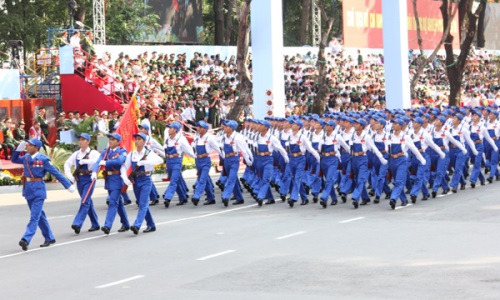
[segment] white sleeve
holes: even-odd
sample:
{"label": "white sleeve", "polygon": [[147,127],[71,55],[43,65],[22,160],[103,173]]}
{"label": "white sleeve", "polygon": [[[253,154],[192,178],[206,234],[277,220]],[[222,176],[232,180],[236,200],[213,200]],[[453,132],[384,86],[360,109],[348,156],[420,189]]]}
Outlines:
{"label": "white sleeve", "polygon": [[467,151],[466,150],[462,143],[458,141],[454,138],[453,137],[449,131],[445,131],[445,134],[449,141],[459,148],[460,150],[465,151]]}
{"label": "white sleeve", "polygon": [[193,158],[196,158],[196,156],[194,153],[192,148],[189,144],[187,140],[183,135],[179,140],[180,147],[183,152],[184,152],[189,156]]}
{"label": "white sleeve", "polygon": [[127,155],[126,159],[123,165],[121,166],[120,171],[120,175],[123,180],[123,181],[127,182],[128,181],[128,177],[127,170],[130,168],[131,164],[131,160],[132,152],[128,154]]}
{"label": "white sleeve", "polygon": [[[71,166],[75,166],[76,156],[77,156],[77,152],[74,152],[66,161],[64,165],[64,170],[66,177],[70,177],[72,176],[71,171]],[[89,169],[91,169],[90,166]]]}
{"label": "white sleeve", "polygon": [[276,137],[272,136],[271,138],[271,142],[273,146],[273,148],[281,154],[283,158],[288,158],[288,156],[284,148],[282,147],[280,142]]}

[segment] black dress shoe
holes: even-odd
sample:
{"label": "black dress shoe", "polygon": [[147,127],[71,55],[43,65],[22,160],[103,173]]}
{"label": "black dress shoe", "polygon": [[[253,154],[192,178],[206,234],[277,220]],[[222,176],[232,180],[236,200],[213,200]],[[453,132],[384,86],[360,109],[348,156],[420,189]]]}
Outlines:
{"label": "black dress shoe", "polygon": [[106,234],[109,234],[110,233],[110,229],[108,227],[104,226],[100,229]]}
{"label": "black dress shoe", "polygon": [[107,200],[106,203],[106,205],[110,206],[109,205],[109,200]]}
{"label": "black dress shoe", "polygon": [[374,203],[377,204],[380,202],[380,197],[378,196],[376,196],[374,200]]}
{"label": "black dress shoe", "polygon": [[310,202],[307,200],[303,201],[302,201],[300,205],[306,205]]}
{"label": "black dress shoe", "polygon": [[19,243],[19,247],[20,245],[23,251],[27,251],[28,249],[28,245],[29,245],[25,239],[21,239]]}
{"label": "black dress shoe", "polygon": [[268,205],[275,204],[275,200],[267,200],[269,201],[265,202],[265,205]]}
{"label": "black dress shoe", "polygon": [[457,193],[457,188],[452,188],[452,192],[455,193]]}
{"label": "black dress shoe", "polygon": [[155,205],[159,204],[159,200],[151,200],[149,205],[151,206],[155,206]]}
{"label": "black dress shoe", "polygon": [[472,189],[474,189],[476,185],[474,184],[476,183],[472,183],[470,184]]}
{"label": "black dress shoe", "polygon": [[213,199],[212,201],[206,201],[202,204],[205,205],[214,205],[216,203]]}
{"label": "black dress shoe", "polygon": [[156,231],[156,227],[147,227],[144,231],[143,229],[143,233],[155,232]]}
{"label": "black dress shoe", "polygon": [[132,202],[131,200],[127,200],[129,201],[124,201],[124,206],[130,205]]}
{"label": "black dress shoe", "polygon": [[432,191],[431,196],[432,194],[432,198],[436,198],[437,194],[437,192],[436,191]]}
{"label": "black dress shoe", "polygon": [[347,195],[342,193],[341,196],[342,202],[345,203],[346,203],[347,199]]}
{"label": "black dress shoe", "polygon": [[363,199],[361,203],[359,204],[362,205],[366,205],[371,202],[370,201],[369,199],[368,199]]}
{"label": "black dress shoe", "polygon": [[320,205],[324,208],[327,208],[327,204],[325,200],[321,199],[320,201]]}
{"label": "black dress shoe", "polygon": [[330,205],[335,206],[333,205],[337,205],[338,201],[337,200],[333,200]]}
{"label": "black dress shoe", "polygon": [[135,226],[131,226],[130,229],[136,236],[139,232],[139,228]]}
{"label": "black dress shoe", "polygon": [[175,205],[178,206],[182,206],[186,204],[187,204],[187,200],[182,200],[184,201],[180,201]]}
{"label": "black dress shoe", "polygon": [[286,201],[286,195],[280,194],[280,197],[283,203],[284,202]]}
{"label": "black dress shoe", "polygon": [[396,206],[396,201],[391,199],[390,202],[390,207],[394,210]]}
{"label": "black dress shoe", "polygon": [[318,200],[318,195],[314,195],[313,193],[313,203],[317,203],[319,199]]}
{"label": "black dress shoe", "polygon": [[42,247],[47,247],[51,245],[56,243],[56,240],[52,240],[50,241],[46,241],[41,245],[39,246]]}
{"label": "black dress shoe", "polygon": [[192,198],[191,202],[192,200],[193,205],[197,206],[199,202],[199,199],[195,198]]}
{"label": "black dress shoe", "polygon": [[352,203],[355,209],[357,209],[359,207],[359,203],[357,201],[353,201]]}
{"label": "black dress shoe", "polygon": [[79,226],[75,225],[71,225],[71,228],[74,230],[75,234],[79,234],[81,230],[81,228]]}
{"label": "black dress shoe", "polygon": [[374,190],[370,190],[369,194],[368,192],[369,196],[373,197],[375,195],[375,191]]}
{"label": "black dress shoe", "polygon": [[417,196],[413,195],[410,196],[412,204],[415,204],[417,200]]}
{"label": "black dress shoe", "polygon": [[407,201],[403,201],[405,202],[402,202],[401,206],[407,206],[408,202]]}
{"label": "black dress shoe", "polygon": [[165,200],[164,203],[165,208],[168,208],[170,204],[170,200]]}
{"label": "black dress shoe", "polygon": [[391,196],[392,192],[389,192],[387,195],[386,193],[385,200],[389,200]]}
{"label": "black dress shoe", "polygon": [[493,183],[493,179],[494,178],[490,177],[488,178],[487,179],[487,180],[490,184]]}
{"label": "black dress shoe", "polygon": [[131,228],[129,227],[123,226],[117,231],[120,232],[124,232],[129,230]]}
{"label": "black dress shoe", "polygon": [[427,196],[423,196],[422,201],[425,201],[429,199],[429,198],[428,194]]}
{"label": "black dress shoe", "polygon": [[222,202],[225,207],[228,207],[228,204],[229,200],[227,199],[222,198]]}
{"label": "black dress shoe", "polygon": [[233,202],[233,205],[239,205],[244,204],[244,200],[240,200]]}
{"label": "black dress shoe", "polygon": [[466,189],[466,185],[465,184],[461,184],[460,189],[461,190],[465,190]]}
{"label": "black dress shoe", "polygon": [[98,226],[96,227],[90,227],[92,228],[88,229],[88,232],[93,232],[98,230],[101,228]]}
{"label": "black dress shoe", "polygon": [[295,201],[289,200],[288,199],[288,203],[291,209],[292,208],[293,208]]}
{"label": "black dress shoe", "polygon": [[449,193],[450,191],[449,187],[448,189],[445,189],[442,193],[442,195],[445,195]]}
{"label": "black dress shoe", "polygon": [[257,202],[259,207],[262,206],[263,202],[263,200],[261,199],[257,199],[256,202]]}
{"label": "black dress shoe", "polygon": [[485,185],[485,181],[481,181],[480,183],[482,187],[483,186]]}

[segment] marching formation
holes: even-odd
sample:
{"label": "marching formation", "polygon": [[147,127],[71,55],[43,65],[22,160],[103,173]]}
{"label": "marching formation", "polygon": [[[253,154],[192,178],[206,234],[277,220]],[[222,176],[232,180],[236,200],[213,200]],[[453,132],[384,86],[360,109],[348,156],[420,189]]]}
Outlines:
{"label": "marching formation", "polygon": [[[187,205],[189,200],[189,189],[182,175],[182,158],[186,154],[196,160],[197,177],[191,201],[196,207],[205,193],[206,197],[203,206],[216,204],[214,184],[209,174],[212,163],[210,154],[215,151],[219,155],[223,170],[215,184],[223,191],[220,201],[224,207],[246,203],[241,189],[246,188],[259,206],[275,204],[275,193],[292,208],[300,200],[300,205],[307,205],[311,194],[313,203],[319,203],[323,208],[338,204],[338,197],[345,204],[349,196],[355,209],[372,202],[378,204],[383,197],[389,201],[389,206],[394,210],[399,200],[401,206],[416,202],[419,197],[423,201],[436,197],[439,192],[446,194],[465,189],[468,181],[471,188],[500,179],[498,164],[500,128],[498,107],[458,107],[387,110],[367,110],[360,112],[333,113],[286,118],[268,117],[264,120],[246,119],[241,125],[232,120],[222,120],[220,130],[215,134],[209,133],[209,125],[203,121],[196,122],[196,134],[191,145],[182,132],[182,124],[175,122],[168,125],[163,146],[149,137],[149,125],[140,124],[140,133],[134,135],[136,150],[129,153],[120,146],[122,137],[117,133],[108,134],[109,141],[108,148],[100,154],[89,148],[90,136],[82,133],[78,138],[80,149],[71,155],[64,166],[65,177],[53,166],[48,158],[38,152],[42,144],[37,138],[21,143],[12,155],[12,162],[24,165],[23,195],[27,199],[31,212],[30,222],[19,245],[26,251],[38,225],[45,239],[44,247],[54,244],[55,240],[42,207],[47,195],[43,178],[46,172],[50,172],[71,192],[78,190],[81,198],[81,205],[71,227],[78,235],[88,214],[91,224],[89,231],[102,230],[105,234],[109,234],[117,213],[121,224],[120,232],[131,230],[135,235],[146,221],[145,233],[157,231],[150,207],[159,203],[159,194],[151,178],[154,166],[165,162],[170,183],[163,195],[164,205],[167,209],[176,193],[179,199],[178,206]],[[104,175],[108,207],[104,227],[100,225],[92,198],[98,172]],[[135,221],[130,224],[123,199],[128,199],[126,191],[131,186],[139,208]],[[246,167],[242,177],[238,178],[241,158]]]}

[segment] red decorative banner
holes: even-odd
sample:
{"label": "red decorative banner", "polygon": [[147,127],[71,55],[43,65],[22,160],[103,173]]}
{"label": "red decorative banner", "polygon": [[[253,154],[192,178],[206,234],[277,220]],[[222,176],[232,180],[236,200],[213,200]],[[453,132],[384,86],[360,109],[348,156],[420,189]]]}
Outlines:
{"label": "red decorative banner", "polygon": [[138,124],[139,114],[139,109],[136,97],[136,95],[134,94],[121,120],[116,132],[122,136],[121,146],[126,149],[129,153],[135,149],[135,145],[133,135],[139,132],[137,124]]}
{"label": "red decorative banner", "polygon": [[[379,49],[383,48],[383,30],[382,7],[382,0],[343,0],[343,7],[344,46],[350,48],[370,48]],[[442,37],[443,31],[443,22],[440,10],[442,2],[433,0],[417,0],[417,11],[419,17],[424,50],[433,50],[439,43]],[[417,29],[413,5],[411,0],[407,0],[408,12],[408,26],[409,48],[418,50]],[[459,49],[459,37],[458,12],[452,24],[451,33],[455,38],[453,43],[455,49]]]}

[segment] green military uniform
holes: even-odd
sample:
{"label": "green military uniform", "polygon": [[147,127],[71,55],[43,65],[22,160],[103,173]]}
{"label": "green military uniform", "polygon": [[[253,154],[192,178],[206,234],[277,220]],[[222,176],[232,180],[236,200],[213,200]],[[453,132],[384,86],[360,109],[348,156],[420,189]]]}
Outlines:
{"label": "green military uniform", "polygon": [[18,128],[17,128],[14,133],[14,138],[19,141],[22,141],[26,140],[26,133],[24,129]]}
{"label": "green military uniform", "polygon": [[36,118],[36,120],[40,122],[40,126],[42,131],[46,138],[48,136],[49,132],[49,127],[46,121],[42,116],[38,115]]}
{"label": "green military uniform", "polygon": [[90,55],[95,55],[95,51],[93,43],[91,39],[90,39],[86,34],[82,40],[81,45],[82,43],[82,49]]}
{"label": "green military uniform", "polygon": [[57,48],[62,47],[69,45],[69,44],[68,40],[66,36],[58,36],[55,41],[55,45]]}

